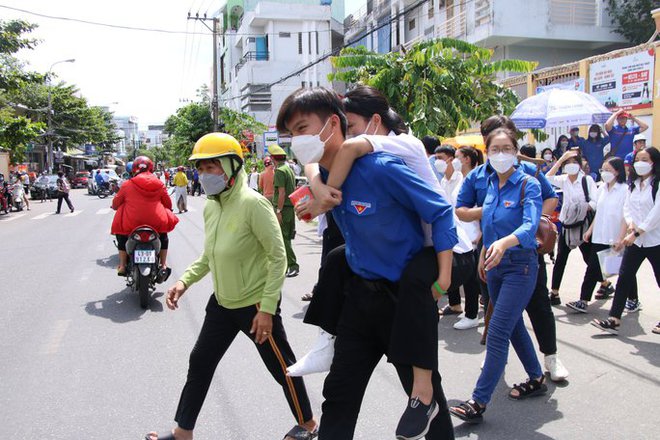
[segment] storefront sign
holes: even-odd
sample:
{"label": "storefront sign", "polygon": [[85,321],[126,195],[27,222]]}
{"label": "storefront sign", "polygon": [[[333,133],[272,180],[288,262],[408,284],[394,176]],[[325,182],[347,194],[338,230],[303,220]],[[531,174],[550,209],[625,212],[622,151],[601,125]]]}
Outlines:
{"label": "storefront sign", "polygon": [[554,89],[571,90],[585,92],[585,82],[583,78],[576,79],[564,82],[552,84],[544,86],[538,86],[536,89],[536,95],[546,91]]}
{"label": "storefront sign", "polygon": [[652,107],[654,60],[654,54],[652,50],[637,53],[630,55],[590,64],[590,93],[608,108],[615,110],[622,108],[626,110],[632,110]]}

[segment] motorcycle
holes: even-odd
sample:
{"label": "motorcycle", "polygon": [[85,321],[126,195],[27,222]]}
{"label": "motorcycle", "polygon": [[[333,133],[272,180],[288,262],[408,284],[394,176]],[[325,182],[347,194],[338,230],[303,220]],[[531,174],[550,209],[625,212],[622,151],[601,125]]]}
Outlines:
{"label": "motorcycle", "polygon": [[97,194],[99,198],[104,199],[109,196],[118,193],[120,186],[118,181],[114,180],[110,180],[110,181],[100,186],[97,190]]}
{"label": "motorcycle", "polygon": [[24,206],[24,196],[25,194],[23,185],[20,183],[18,183],[13,186],[12,191],[12,207],[17,211],[22,211]]}
{"label": "motorcycle", "polygon": [[134,229],[129,236],[126,245],[126,250],[128,257],[126,272],[126,283],[139,298],[140,307],[146,309],[148,305],[150,294],[155,289],[155,285],[165,282],[169,277],[171,269],[161,269],[160,266],[159,256],[161,248],[161,244],[158,232],[149,226],[144,225]]}

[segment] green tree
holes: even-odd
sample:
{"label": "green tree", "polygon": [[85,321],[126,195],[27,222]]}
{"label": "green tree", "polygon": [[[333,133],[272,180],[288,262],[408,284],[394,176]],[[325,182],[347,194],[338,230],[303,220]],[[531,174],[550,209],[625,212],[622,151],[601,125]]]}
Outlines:
{"label": "green tree", "polygon": [[651,11],[656,8],[660,7],[660,2],[657,0],[608,0],[607,10],[612,18],[615,26],[615,32],[621,35],[633,45],[638,45],[647,42],[652,36],[655,30],[655,23],[651,15]]}
{"label": "green tree", "polygon": [[332,58],[332,63],[339,71],[329,75],[329,80],[346,82],[350,85],[361,83],[374,87],[386,95],[391,105],[410,126],[417,136],[432,135],[447,137],[467,129],[474,123],[497,113],[511,113],[519,100],[512,91],[497,84],[495,74],[505,72],[530,73],[538,63],[513,59],[492,61],[492,51],[462,41],[450,39],[440,39],[418,43],[405,53],[394,52],[386,54],[371,53],[363,47],[343,49],[339,56]]}

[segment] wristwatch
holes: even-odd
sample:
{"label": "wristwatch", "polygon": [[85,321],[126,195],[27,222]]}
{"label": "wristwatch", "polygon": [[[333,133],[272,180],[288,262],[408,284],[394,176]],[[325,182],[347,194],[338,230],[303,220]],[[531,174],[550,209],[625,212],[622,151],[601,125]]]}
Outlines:
{"label": "wristwatch", "polygon": [[640,237],[640,235],[641,235],[639,231],[635,231],[634,234],[635,237]]}

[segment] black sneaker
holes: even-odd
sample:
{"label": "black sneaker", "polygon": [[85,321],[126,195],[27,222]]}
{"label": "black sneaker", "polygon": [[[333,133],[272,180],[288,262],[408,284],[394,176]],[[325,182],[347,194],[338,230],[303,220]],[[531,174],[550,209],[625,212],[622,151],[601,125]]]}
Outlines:
{"label": "black sneaker", "polygon": [[549,296],[551,305],[555,306],[561,304],[561,300],[559,294],[555,294],[551,293],[550,294]]}
{"label": "black sneaker", "polygon": [[431,422],[435,418],[439,411],[437,403],[433,400],[429,405],[425,405],[417,398],[411,398],[407,407],[400,420],[396,430],[396,439],[401,440],[415,440],[423,438],[427,433],[430,427]]}
{"label": "black sneaker", "polygon": [[299,272],[299,268],[295,267],[297,268],[292,268],[287,271],[285,275],[285,276],[289,278],[298,276]]}
{"label": "black sneaker", "polygon": [[618,335],[619,331],[620,324],[616,324],[612,319],[603,320],[595,319],[591,321],[591,325],[595,326],[601,330],[609,333],[614,335]]}
{"label": "black sneaker", "polygon": [[588,306],[586,302],[587,301],[579,300],[578,301],[570,302],[566,304],[567,307],[581,313],[587,313],[587,308]]}
{"label": "black sneaker", "polygon": [[612,284],[610,283],[607,287],[603,287],[601,286],[598,290],[595,296],[596,301],[597,300],[603,300],[607,299],[613,294],[615,290]]}

